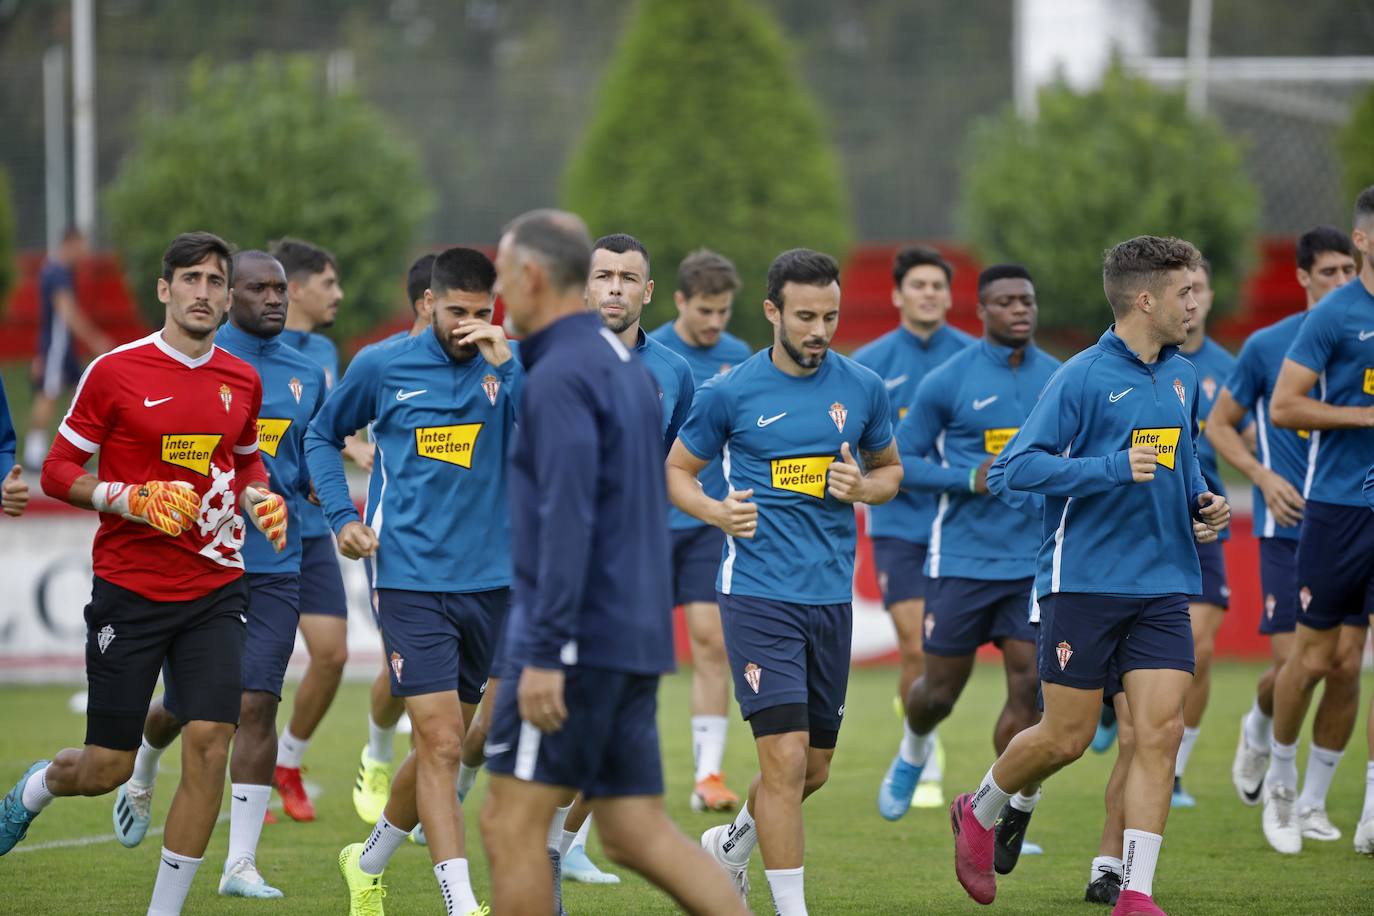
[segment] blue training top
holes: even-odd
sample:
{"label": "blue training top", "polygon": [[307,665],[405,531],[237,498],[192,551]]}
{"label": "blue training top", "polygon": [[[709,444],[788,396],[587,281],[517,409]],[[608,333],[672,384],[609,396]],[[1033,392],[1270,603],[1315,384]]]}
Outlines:
{"label": "blue training top", "polygon": [[638,332],[635,352],[652,374],[657,385],[663,419],[664,456],[669,451],[689,413],[695,387],[692,371],[685,359],[668,347],[650,336],[641,328]]}
{"label": "blue training top", "polygon": [[0,379],[0,479],[7,476],[15,463],[17,451],[17,436],[14,428],[2,379]]}
{"label": "blue training top", "polygon": [[[280,335],[284,344],[306,355],[322,368],[327,389],[332,389],[339,378],[339,361],[337,349],[332,340],[322,334],[286,329]],[[328,537],[330,530],[321,507],[307,502],[302,508],[300,519],[301,536],[305,538]]]}
{"label": "blue training top", "polygon": [[[1180,355],[1194,364],[1198,378],[1198,400],[1199,434],[1197,438],[1197,451],[1202,474],[1210,492],[1223,496],[1227,495],[1218,469],[1218,457],[1213,444],[1202,434],[1217,395],[1234,370],[1236,359],[1224,348],[1209,337],[1204,337],[1202,346],[1194,353],[1185,353],[1180,350]],[[1230,526],[1219,533],[1219,540],[1224,541],[1230,538]]]}

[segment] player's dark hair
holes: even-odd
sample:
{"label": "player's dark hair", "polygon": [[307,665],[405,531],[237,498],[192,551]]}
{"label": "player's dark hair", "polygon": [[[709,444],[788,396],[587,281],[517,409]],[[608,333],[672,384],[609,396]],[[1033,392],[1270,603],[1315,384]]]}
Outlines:
{"label": "player's dark hair", "polygon": [[1104,252],[1103,281],[1104,291],[1115,315],[1119,317],[1127,314],[1141,291],[1148,291],[1157,294],[1166,281],[1168,272],[1181,269],[1192,270],[1200,266],[1202,256],[1195,246],[1185,240],[1169,237],[1140,236],[1120,243]]}
{"label": "player's dark hair", "polygon": [[979,275],[977,283],[977,292],[981,301],[984,289],[991,284],[1001,279],[1023,279],[1029,282],[1034,282],[1030,273],[1024,265],[1012,263],[1004,263],[991,265],[983,270]]}
{"label": "player's dark hair", "polygon": [[434,259],[429,287],[436,295],[449,291],[490,294],[494,287],[496,273],[494,265],[486,255],[472,248],[452,247],[438,254]]}
{"label": "player's dark hair", "polygon": [[1314,228],[1306,232],[1299,237],[1296,248],[1296,262],[1298,267],[1305,271],[1310,271],[1319,255],[1325,252],[1334,252],[1353,257],[1354,251],[1351,237],[1337,228],[1323,225]]}
{"label": "player's dark hair", "polygon": [[636,250],[643,257],[646,269],[646,281],[650,272],[650,257],[646,247],[636,238],[623,232],[604,236],[594,242],[591,249],[593,253],[597,250],[607,250],[618,254]]}
{"label": "player's dark hair", "polygon": [[687,300],[697,296],[712,296],[736,292],[740,289],[741,283],[735,267],[729,259],[713,251],[703,248],[691,253],[679,264],[677,288]]}
{"label": "player's dark hair", "polygon": [[1352,224],[1357,228],[1370,228],[1368,224],[1374,216],[1374,184],[1359,193],[1355,201]]}
{"label": "player's dark hair", "polygon": [[898,251],[894,257],[892,271],[894,286],[900,288],[907,273],[912,269],[919,266],[934,266],[940,268],[945,274],[947,283],[952,282],[953,267],[937,250],[921,246],[911,246]]}
{"label": "player's dark hair", "polygon": [[320,247],[305,241],[286,237],[273,242],[270,248],[270,254],[282,264],[288,279],[294,279],[303,275],[312,276],[323,272],[327,267],[332,266],[337,270],[337,262],[331,253]]}
{"label": "player's dark hair", "polygon": [[234,253],[231,260],[231,269],[237,274],[241,266],[248,261],[268,260],[275,261],[276,259],[266,251],[255,249],[250,249],[246,250],[241,250]]}
{"label": "player's dark hair", "polygon": [[416,310],[416,303],[423,298],[425,291],[430,288],[430,282],[436,255],[432,253],[427,253],[414,260],[408,271],[406,285],[408,300],[413,310]]}
{"label": "player's dark hair", "polygon": [[789,282],[811,286],[826,287],[839,281],[840,271],[838,263],[829,255],[809,249],[798,248],[786,251],[777,256],[769,267],[767,278],[767,299],[780,309],[784,309],[783,286]]}
{"label": "player's dark hair", "polygon": [[191,267],[199,264],[212,255],[219,259],[221,268],[225,273],[227,284],[232,285],[232,254],[229,244],[219,237],[211,233],[202,231],[194,231],[177,235],[165,251],[162,260],[162,279],[170,283],[176,269]]}
{"label": "player's dark hair", "polygon": [[503,236],[510,235],[512,246],[538,261],[544,268],[552,285],[560,292],[586,288],[592,250],[590,237],[585,224],[580,217],[568,212],[545,208],[527,212],[509,223],[503,231]]}

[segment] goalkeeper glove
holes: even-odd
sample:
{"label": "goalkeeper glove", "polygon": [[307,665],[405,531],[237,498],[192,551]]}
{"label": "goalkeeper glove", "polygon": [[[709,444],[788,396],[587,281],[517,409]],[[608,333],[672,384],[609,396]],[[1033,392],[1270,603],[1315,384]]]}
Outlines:
{"label": "goalkeeper glove", "polygon": [[246,513],[254,525],[272,544],[278,553],[286,546],[287,508],[282,496],[260,487],[250,486],[243,491]]}
{"label": "goalkeeper glove", "polygon": [[179,481],[150,481],[134,485],[116,482],[100,482],[92,493],[92,504],[97,511],[118,514],[129,520],[150,525],[170,536],[175,537],[190,529],[197,519],[200,509],[200,499],[191,484]]}

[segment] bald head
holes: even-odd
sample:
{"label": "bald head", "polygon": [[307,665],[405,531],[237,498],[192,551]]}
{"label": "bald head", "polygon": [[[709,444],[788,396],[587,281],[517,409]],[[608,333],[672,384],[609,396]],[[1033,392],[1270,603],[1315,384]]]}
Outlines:
{"label": "bald head", "polygon": [[275,336],[281,332],[285,324],[287,299],[287,278],[283,266],[275,257],[262,250],[245,250],[232,255],[233,288],[229,312],[231,322],[241,330],[258,337],[266,338]]}

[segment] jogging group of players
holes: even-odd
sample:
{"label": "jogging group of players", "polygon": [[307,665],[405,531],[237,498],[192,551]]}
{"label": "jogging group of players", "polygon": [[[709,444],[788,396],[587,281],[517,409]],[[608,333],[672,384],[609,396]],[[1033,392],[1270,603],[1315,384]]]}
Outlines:
{"label": "jogging group of players", "polygon": [[[848,357],[829,350],[842,311],[838,264],[825,253],[793,248],[772,262],[764,305],[774,344],[756,353],[725,331],[740,281],[728,259],[703,249],[678,266],[677,320],[646,334],[640,318],[654,291],[648,250],[629,234],[592,240],[576,215],[543,209],[520,216],[503,231],[494,261],[467,247],[421,257],[408,272],[414,327],[360,351],[340,378],[326,328],[343,297],[336,263],[324,249],[295,239],[240,252],[206,231],[181,234],[167,248],[156,290],[167,312],[163,329],[98,357],[85,371],[41,471],[44,493],[99,514],[85,645],[89,691],[85,744],[33,764],[3,799],[0,856],[56,797],[113,793],[115,836],[128,847],[146,837],[160,754],[181,735],[182,771],[167,818],[149,914],[179,914],[220,812],[227,764],[233,797],[221,895],[282,897],[257,868],[257,845],[274,784],[290,817],[313,819],[299,765],[342,671],[345,607],[337,554],[367,563],[383,652],[352,800],[371,833],[339,853],[350,914],[382,914],[386,863],[407,839],[428,845],[447,913],[561,913],[561,875],[609,882],[583,848],[593,814],[606,856],[648,878],[690,913],[747,913],[748,866],[757,846],[778,914],[805,914],[803,801],[826,783],[846,708],[857,504],[866,504],[882,594],[899,636],[902,736],[876,799],[880,816],[897,821],[911,806],[943,806],[936,727],[952,712],[983,643],[1001,648],[1008,693],[993,735],[999,756],[979,784],[949,804],[958,882],[982,904],[1017,863],[1043,783],[1115,729],[1119,747],[1087,898],[1123,914],[1156,914],[1152,883],[1169,807],[1193,803],[1181,782],[1205,707],[1212,644],[1229,599],[1220,546],[1231,516],[1215,463],[1218,452],[1253,481],[1265,603],[1260,624],[1275,654],[1242,725],[1232,778],[1244,803],[1264,803],[1263,833],[1280,853],[1341,836],[1325,814],[1325,793],[1357,717],[1359,665],[1374,589],[1374,187],[1358,196],[1352,235],[1320,227],[1299,240],[1297,272],[1309,309],[1255,333],[1235,360],[1205,335],[1211,273],[1199,250],[1182,239],[1141,235],[1105,252],[1102,281],[1114,322],[1096,344],[1062,364],[1034,344],[1038,310],[1032,275],[1020,264],[991,265],[977,279],[981,340],[947,326],[952,267],[931,249],[901,250],[892,268],[899,327]],[[656,717],[657,680],[674,667],[671,608],[684,606],[692,647],[693,808],[738,813],[692,842],[666,816]],[[754,736],[760,769],[741,799],[720,776],[731,691]],[[482,766],[492,774],[480,826],[490,866],[489,904],[479,902],[469,877],[462,804]],[[277,705],[298,628],[312,657],[290,724],[278,738]],[[1316,683],[1327,679],[1301,795],[1294,747]],[[1355,849],[1374,854],[1374,761]],[[17,468],[3,476],[4,512],[22,514],[29,492]],[[361,514],[348,492],[345,454],[371,474]],[[396,766],[392,744],[403,711],[413,727],[412,750]],[[499,295],[518,344],[490,319]]]}

